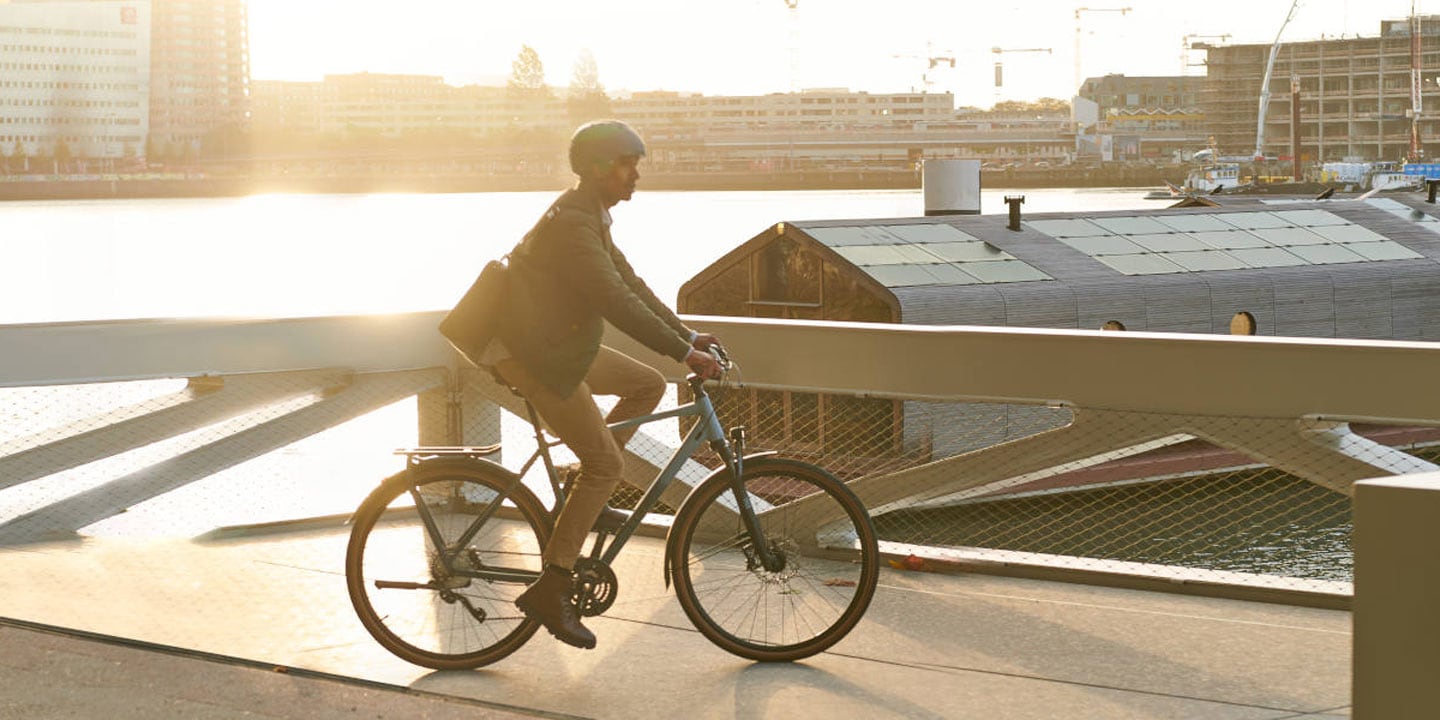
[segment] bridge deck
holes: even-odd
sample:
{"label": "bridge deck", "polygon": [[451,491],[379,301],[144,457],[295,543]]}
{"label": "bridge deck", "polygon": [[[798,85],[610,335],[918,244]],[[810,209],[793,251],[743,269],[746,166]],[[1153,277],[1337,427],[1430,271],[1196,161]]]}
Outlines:
{"label": "bridge deck", "polygon": [[[885,569],[880,590],[866,620],[831,652],[794,665],[758,665],[730,656],[695,633],[661,579],[661,542],[637,537],[621,556],[619,599],[607,616],[589,621],[601,644],[591,652],[568,649],[542,633],[509,659],[482,671],[433,673],[391,657],[369,638],[350,610],[342,578],[345,531],[332,527],[208,540],[100,539],[0,547],[0,573],[8,589],[0,598],[0,622],[0,718],[22,709],[30,717],[350,717],[358,709],[392,717],[673,717],[680,702],[687,717],[1124,718],[1334,718],[1350,716],[1351,616],[1346,612],[979,575],[945,575]],[[36,625],[66,628],[81,634],[34,632]]]}

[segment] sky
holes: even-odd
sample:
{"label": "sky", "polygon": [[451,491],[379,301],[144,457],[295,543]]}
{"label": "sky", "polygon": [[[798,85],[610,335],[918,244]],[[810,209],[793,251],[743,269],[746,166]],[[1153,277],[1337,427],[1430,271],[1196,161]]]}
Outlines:
{"label": "sky", "polygon": [[[987,107],[997,101],[1073,96],[1078,37],[1081,78],[1119,72],[1130,76],[1204,74],[1204,68],[1182,62],[1187,35],[1195,42],[1271,44],[1282,27],[1293,0],[1087,0],[976,1],[972,0],[798,0],[794,11],[782,0],[411,0],[249,0],[252,78],[263,80],[319,80],[326,74],[365,72],[440,75],[451,84],[503,84],[523,45],[539,53],[550,85],[567,86],[581,51],[593,53],[601,81],[610,92],[664,90],[720,95],[751,95],[811,88],[839,88],[870,92],[955,92],[957,104]],[[1292,20],[1283,30],[1282,41],[1378,34],[1381,20],[1440,11],[1440,0],[1301,0]],[[1003,64],[1003,86],[994,85],[996,60]],[[1187,59],[1200,64],[1205,53],[1196,51]],[[946,58],[931,70],[929,58]]]}

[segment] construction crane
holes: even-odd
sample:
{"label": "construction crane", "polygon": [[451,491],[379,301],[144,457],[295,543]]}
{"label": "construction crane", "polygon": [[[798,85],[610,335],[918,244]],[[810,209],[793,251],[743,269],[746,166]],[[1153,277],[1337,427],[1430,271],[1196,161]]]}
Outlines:
{"label": "construction crane", "polygon": [[789,69],[789,77],[790,91],[794,93],[799,91],[799,33],[798,0],[784,0],[787,10]]}
{"label": "construction crane", "polygon": [[996,57],[994,66],[995,104],[1000,103],[1001,90],[1003,83],[1003,73],[1001,55],[1009,53],[1040,53],[1053,54],[1052,48],[1031,48],[1009,49],[997,47],[992,47],[991,51]]}
{"label": "construction crane", "polygon": [[1099,8],[1077,7],[1074,12],[1076,29],[1074,55],[1074,92],[1078,95],[1082,81],[1081,72],[1081,61],[1082,13],[1090,13],[1113,12],[1118,13],[1122,16],[1132,11],[1131,7],[1115,8]]}
{"label": "construction crane", "polygon": [[952,69],[956,67],[956,58],[947,51],[941,51],[946,54],[935,54],[927,42],[927,53],[923,56],[908,54],[896,54],[891,56],[895,58],[920,59],[927,61],[927,69],[922,74],[922,91],[928,92],[933,82],[929,72],[943,65]]}
{"label": "construction crane", "polygon": [[1259,100],[1255,150],[1252,158],[1257,161],[1264,159],[1265,118],[1267,114],[1270,96],[1269,87],[1279,49],[1281,37],[1285,28],[1293,18],[1300,4],[1300,0],[1293,0],[1292,4],[1285,19],[1282,23],[1269,52],[1266,68],[1263,76]]}
{"label": "construction crane", "polygon": [[1230,34],[1211,35],[1197,34],[1187,34],[1182,39],[1181,68],[1181,75],[1184,76],[1188,74],[1188,67],[1191,66],[1190,59],[1190,52],[1193,48],[1191,40],[1216,40],[1225,41],[1231,38]]}

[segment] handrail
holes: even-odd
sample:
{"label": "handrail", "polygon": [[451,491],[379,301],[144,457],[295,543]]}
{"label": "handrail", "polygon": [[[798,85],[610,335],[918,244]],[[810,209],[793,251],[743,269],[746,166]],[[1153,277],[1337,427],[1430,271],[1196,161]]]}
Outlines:
{"label": "handrail", "polygon": [[[990,401],[1152,412],[1270,418],[1380,419],[1417,424],[1440,423],[1440,407],[1422,391],[1440,365],[1440,343],[1226,336],[1216,335],[768,320],[686,315],[691,326],[720,335],[741,363],[746,386],[904,398]],[[435,330],[442,312],[388,315],[261,319],[172,319],[0,326],[0,387],[340,368],[359,373],[456,366],[458,359]],[[657,367],[673,381],[683,380],[684,367],[611,330],[605,341]]]}

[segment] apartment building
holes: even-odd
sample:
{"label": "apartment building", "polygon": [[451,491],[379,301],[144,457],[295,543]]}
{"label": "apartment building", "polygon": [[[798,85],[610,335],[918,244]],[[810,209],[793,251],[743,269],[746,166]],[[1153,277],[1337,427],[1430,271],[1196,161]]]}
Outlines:
{"label": "apartment building", "polygon": [[229,130],[238,131],[248,122],[250,110],[248,18],[245,0],[150,0],[152,16],[151,42],[150,145],[155,152],[175,157],[197,153],[208,135]]}
{"label": "apartment building", "polygon": [[[1436,81],[1440,65],[1440,15],[1383,21],[1378,36],[1322,39],[1281,44],[1272,76],[1262,152],[1270,156],[1290,155],[1292,116],[1292,77],[1298,84],[1300,158],[1313,162],[1343,160],[1402,160],[1409,154],[1412,129],[1412,54],[1418,59],[1421,106],[1415,125],[1423,157],[1434,158],[1440,151],[1440,87]],[[1259,100],[1270,44],[1206,45],[1208,74],[1200,103],[1209,130],[1222,154],[1247,155],[1255,151]]]}
{"label": "apartment building", "polygon": [[150,80],[150,3],[129,1],[47,2],[19,1],[0,5],[0,152],[8,156],[73,158],[111,161],[142,154],[148,130],[148,96]]}

